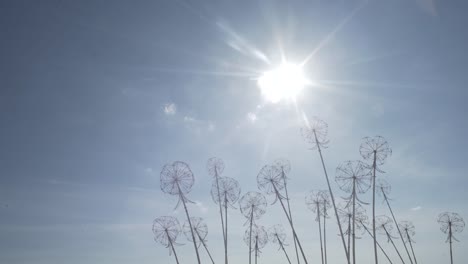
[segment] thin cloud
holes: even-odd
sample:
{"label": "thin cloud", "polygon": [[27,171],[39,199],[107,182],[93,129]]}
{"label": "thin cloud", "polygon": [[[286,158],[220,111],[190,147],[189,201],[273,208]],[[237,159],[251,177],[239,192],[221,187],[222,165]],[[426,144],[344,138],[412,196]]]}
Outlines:
{"label": "thin cloud", "polygon": [[167,103],[166,105],[165,103],[164,109],[164,113],[167,115],[175,115],[177,111],[177,106],[173,103]]}
{"label": "thin cloud", "polygon": [[422,209],[422,207],[421,206],[417,206],[410,209],[413,211],[418,211]]}

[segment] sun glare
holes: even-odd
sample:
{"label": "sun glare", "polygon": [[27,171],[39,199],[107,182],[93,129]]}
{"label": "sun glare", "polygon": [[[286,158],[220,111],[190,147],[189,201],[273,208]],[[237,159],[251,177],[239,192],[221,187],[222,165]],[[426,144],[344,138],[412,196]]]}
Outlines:
{"label": "sun glare", "polygon": [[301,66],[288,63],[283,63],[277,68],[266,72],[261,75],[258,80],[258,84],[260,88],[261,92],[265,99],[273,103],[277,103],[283,100],[295,100],[306,84],[306,80]]}

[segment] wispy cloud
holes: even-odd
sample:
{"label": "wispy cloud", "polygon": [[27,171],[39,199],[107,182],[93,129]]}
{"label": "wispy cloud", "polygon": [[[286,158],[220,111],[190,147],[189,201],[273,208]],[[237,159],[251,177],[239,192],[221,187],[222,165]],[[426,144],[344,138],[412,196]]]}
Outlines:
{"label": "wispy cloud", "polygon": [[164,107],[164,113],[167,115],[175,115],[177,111],[177,106],[173,103],[166,103]]}
{"label": "wispy cloud", "polygon": [[251,123],[255,123],[257,120],[257,115],[255,113],[249,112],[247,115],[248,122],[249,120]]}
{"label": "wispy cloud", "polygon": [[422,207],[421,206],[417,206],[410,209],[413,211],[418,211],[422,209]]}

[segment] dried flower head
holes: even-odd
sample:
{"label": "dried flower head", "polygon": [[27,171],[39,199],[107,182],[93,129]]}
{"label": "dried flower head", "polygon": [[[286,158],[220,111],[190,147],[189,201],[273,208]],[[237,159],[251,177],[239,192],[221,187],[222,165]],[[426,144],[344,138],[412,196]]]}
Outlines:
{"label": "dried flower head", "polygon": [[[262,226],[253,225],[252,228],[252,234],[250,237],[250,229],[247,229],[244,235],[244,242],[248,245],[253,245],[252,247],[252,251],[255,251],[255,249],[259,250],[263,248],[267,244],[268,240],[268,236],[266,231],[264,227]],[[252,239],[252,241],[249,240]]]}
{"label": "dried flower head", "polygon": [[164,165],[160,175],[161,190],[166,193],[173,195],[185,194],[189,193],[194,183],[194,177],[192,172],[189,167],[185,162],[180,161],[176,161],[169,164]]}
{"label": "dried flower head", "polygon": [[[217,185],[215,181],[212,185],[211,192],[212,199],[217,205],[219,200],[220,200],[222,206],[227,206],[234,207],[234,205],[238,200],[240,195],[241,189],[238,181],[232,178],[226,177],[220,177]],[[219,185],[219,190],[218,188]]]}
{"label": "dried flower head", "polygon": [[[198,245],[200,245],[199,243],[201,238],[204,242],[208,233],[208,229],[207,224],[203,222],[203,218],[197,217],[190,217],[190,219],[194,233],[196,234],[195,239]],[[193,242],[193,240],[190,228],[188,221],[186,221],[183,226],[183,232],[187,239],[191,242]]]}
{"label": "dried flower head", "polygon": [[241,199],[239,200],[240,210],[243,215],[249,220],[255,220],[260,218],[266,211],[267,202],[265,198],[261,193],[257,192],[247,192],[247,193],[243,195]]}
{"label": "dried flower head", "polygon": [[306,126],[301,128],[301,133],[306,142],[310,143],[312,145],[312,149],[318,148],[318,147],[322,148],[326,148],[329,141],[327,140],[328,130],[328,124],[322,120],[318,119],[317,117],[313,117],[308,123]]}
{"label": "dried flower head", "polygon": [[207,165],[207,169],[209,174],[214,177],[217,177],[223,173],[225,165],[222,159],[215,157],[211,157],[213,158],[208,159]]}
{"label": "dried flower head", "polygon": [[373,161],[375,156],[376,165],[383,165],[387,157],[391,156],[392,152],[391,148],[390,148],[388,143],[382,136],[376,136],[372,138],[368,137],[363,138],[363,142],[360,147],[360,154],[364,159],[369,161]]}
{"label": "dried flower head", "polygon": [[358,193],[364,193],[370,188],[372,179],[371,174],[367,166],[363,162],[359,161],[346,161],[337,167],[336,171],[336,175],[335,179],[340,189],[348,193],[353,192],[353,186],[355,181],[356,191]]}
{"label": "dried flower head", "polygon": [[167,216],[163,216],[156,218],[153,222],[152,230],[154,235],[154,240],[158,242],[166,247],[170,247],[171,243],[175,243],[177,238],[180,233],[180,225],[178,221],[175,217]]}

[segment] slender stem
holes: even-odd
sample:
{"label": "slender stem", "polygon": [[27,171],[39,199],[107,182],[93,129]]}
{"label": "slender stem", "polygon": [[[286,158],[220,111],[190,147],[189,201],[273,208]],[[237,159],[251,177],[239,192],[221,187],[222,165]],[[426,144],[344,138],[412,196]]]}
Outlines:
{"label": "slender stem", "polygon": [[167,236],[170,243],[171,248],[174,254],[175,259],[177,264],[179,264],[179,261],[174,247],[173,244],[171,237],[169,235],[167,230],[165,230]]}
{"label": "slender stem", "polygon": [[415,263],[416,264],[417,264],[417,261],[414,251],[412,244],[411,239],[409,235],[407,230],[406,229],[406,233],[410,246],[413,256]]}
{"label": "slender stem", "polygon": [[337,209],[332,189],[330,183],[323,158],[322,152],[318,140],[315,129],[313,131],[315,139],[316,144],[317,142],[317,147],[321,160],[322,165],[326,179],[331,198],[336,218],[340,233],[341,238],[346,257],[347,257],[347,264],[351,264],[348,252],[347,251],[346,245],[343,234],[342,228],[340,223]]}
{"label": "slender stem", "polygon": [[376,233],[375,212],[375,197],[376,177],[376,150],[374,150],[373,170],[373,182],[372,207],[372,230],[374,246],[375,264],[379,264],[378,263],[377,246]]}
{"label": "slender stem", "polygon": [[252,233],[253,217],[254,206],[252,204],[251,211],[250,222],[249,239],[249,264],[251,264],[251,243]]}
{"label": "slender stem", "polygon": [[405,264],[405,263],[400,253],[392,239],[390,234],[389,233],[386,229],[387,228],[383,227],[387,235],[388,239],[392,244],[394,248],[397,253],[403,264]]}
{"label": "slender stem", "polygon": [[197,229],[195,229],[195,233],[196,232],[199,239],[201,243],[204,247],[209,257],[213,264],[215,264],[215,263],[212,257],[204,240],[200,235],[201,234],[199,234]]}
{"label": "slender stem", "polygon": [[322,234],[321,230],[320,211],[320,205],[317,201],[317,216],[319,228],[320,247],[321,253],[321,258],[322,264],[324,264],[324,254],[323,249]]}
{"label": "slender stem", "polygon": [[354,175],[353,180],[353,195],[352,193],[353,199],[353,210],[352,214],[353,218],[352,225],[353,223],[352,230],[353,248],[353,264],[357,263],[356,262],[356,242],[355,229],[356,225],[355,220],[356,216],[355,212],[356,196],[356,178]]}
{"label": "slender stem", "polygon": [[283,251],[287,259],[289,264],[291,264],[290,258],[289,257],[285,249],[283,244],[277,234],[274,235],[276,236],[281,248]]}
{"label": "slender stem", "polygon": [[291,228],[293,232],[294,239],[296,240],[300,250],[305,263],[306,264],[308,264],[306,257],[300,242],[298,238],[297,234],[295,231],[294,226],[288,214],[284,204],[280,195],[275,185],[272,183],[276,194],[285,214],[286,215]]}
{"label": "slender stem", "polygon": [[225,233],[224,231],[225,237],[225,263],[227,264],[228,262],[228,222],[227,207],[228,203],[227,198],[227,194],[225,191],[224,196],[224,198],[225,214],[224,213],[225,219]]}
{"label": "slender stem", "polygon": [[[289,198],[287,187],[286,175],[285,174],[283,168],[282,171],[282,176],[284,183],[285,188],[285,192],[287,203],[289,215],[291,219],[292,222],[292,215]],[[294,242],[296,257],[298,264],[300,264],[300,260],[298,251],[297,247],[297,243],[295,239],[294,238]]]}
{"label": "slender stem", "polygon": [[327,264],[327,255],[326,238],[326,215],[327,217],[326,208],[326,204],[324,201],[324,206],[323,211],[324,209],[323,216],[323,230],[324,246],[324,259],[325,264]]}
{"label": "slender stem", "polygon": [[[219,178],[218,173],[216,167],[215,168],[215,179],[217,190],[218,202],[220,215],[222,227],[223,237],[225,249],[225,255],[226,253],[226,246],[227,248],[226,241],[226,237],[224,225],[223,214],[221,201],[221,197],[219,185]],[[227,264],[227,260],[225,262],[225,264]],[[227,259],[227,256],[224,258]]]}
{"label": "slender stem", "polygon": [[411,256],[405,242],[404,244],[404,241],[403,236],[393,212],[393,210],[392,210],[387,197],[382,187],[381,186],[381,190],[387,205],[397,228],[399,234],[402,242],[409,258],[410,259],[410,263],[413,264],[413,262]]}
{"label": "slender stem", "polygon": [[[389,257],[379,243],[377,242],[378,247],[379,247],[382,252],[386,257],[390,263],[391,264],[393,264]],[[370,236],[373,238],[372,234],[364,224],[364,223],[361,222],[361,224]]]}
{"label": "slender stem", "polygon": [[452,246],[452,224],[450,220],[449,225],[449,234],[450,253],[451,264],[453,264]]}
{"label": "slender stem", "polygon": [[200,258],[197,245],[196,244],[195,236],[193,230],[192,224],[190,218],[186,204],[185,197],[184,197],[179,185],[178,181],[177,183],[177,186],[179,191],[180,199],[182,199],[183,204],[187,218],[190,228],[194,246],[197,258],[198,264],[201,264]]}
{"label": "slender stem", "polygon": [[[348,215],[348,245],[347,243],[348,249],[348,254],[350,254],[351,250],[351,224],[352,220],[351,222],[352,215]],[[349,255],[348,257],[350,257]]]}
{"label": "slender stem", "polygon": [[255,245],[255,264],[257,264],[258,252],[258,236],[256,236]]}

